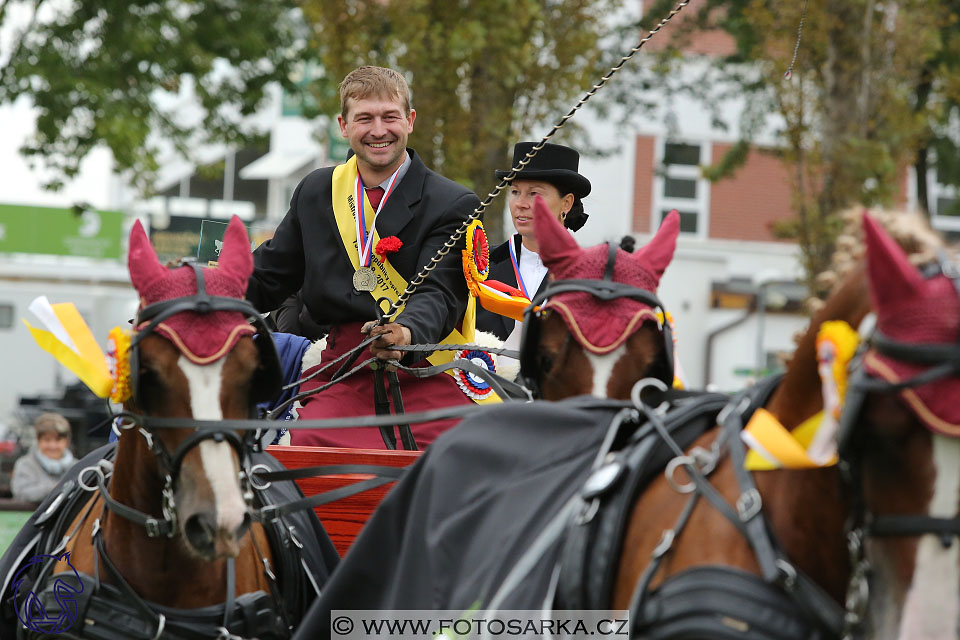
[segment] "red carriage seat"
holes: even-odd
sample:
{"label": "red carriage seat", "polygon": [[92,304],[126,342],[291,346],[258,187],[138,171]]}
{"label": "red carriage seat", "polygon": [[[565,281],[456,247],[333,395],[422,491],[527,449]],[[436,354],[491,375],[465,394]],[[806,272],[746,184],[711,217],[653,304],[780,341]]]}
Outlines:
{"label": "red carriage seat", "polygon": [[[290,446],[271,446],[266,450],[289,469],[323,465],[358,464],[370,464],[397,467],[405,467],[413,463],[422,452],[416,451]],[[361,529],[394,483],[390,483],[358,494],[316,507],[315,511],[336,548],[342,557],[350,547]],[[334,475],[322,477],[301,479],[296,481],[305,495],[310,496],[364,480],[373,476],[365,475]]]}

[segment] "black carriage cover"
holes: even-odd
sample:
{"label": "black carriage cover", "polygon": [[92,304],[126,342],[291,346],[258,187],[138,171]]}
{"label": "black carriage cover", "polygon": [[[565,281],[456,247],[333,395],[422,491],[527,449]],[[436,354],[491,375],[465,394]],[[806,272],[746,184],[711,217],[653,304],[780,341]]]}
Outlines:
{"label": "black carriage cover", "polygon": [[[436,440],[380,504],[295,634],[294,640],[310,640],[329,636],[331,610],[451,610],[484,609],[529,546],[581,486],[588,475],[614,415],[630,403],[581,397],[560,402],[498,405],[469,418]],[[541,609],[551,576],[562,546],[561,541],[549,547],[500,609]]]}
{"label": "black carriage cover", "polygon": [[[67,526],[89,494],[76,488],[76,480],[81,470],[94,465],[101,459],[113,460],[117,443],[111,443],[88,454],[68,471],[23,527],[0,559],[0,580],[2,584],[0,595],[0,639],[17,638],[17,628],[21,627],[13,607],[12,578],[19,568],[37,554],[50,553],[59,541],[63,531],[56,523],[66,521]],[[298,551],[291,543],[290,538],[279,533],[279,529],[267,527],[285,606],[296,620],[315,598],[314,589],[304,571],[304,567],[309,570],[313,580],[321,589],[339,560],[339,555],[313,511],[308,509],[285,515],[278,524],[286,528],[292,527],[303,548]],[[263,501],[275,504],[283,504],[304,497],[294,482],[273,482],[260,496]],[[271,470],[283,470],[283,465],[268,453],[252,453],[250,465],[265,464]],[[54,511],[54,515],[45,519],[41,516],[62,492],[67,498]],[[276,548],[282,544],[285,548]]]}

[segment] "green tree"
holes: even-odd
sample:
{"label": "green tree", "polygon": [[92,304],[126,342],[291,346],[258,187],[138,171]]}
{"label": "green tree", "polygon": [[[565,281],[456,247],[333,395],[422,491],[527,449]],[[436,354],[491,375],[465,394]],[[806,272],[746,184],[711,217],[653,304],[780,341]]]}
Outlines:
{"label": "green tree", "polygon": [[[904,169],[918,160],[917,149],[942,141],[945,97],[960,84],[944,71],[956,61],[955,11],[946,3],[932,3],[925,0],[810,0],[804,17],[805,0],[706,0],[693,20],[688,20],[680,29],[686,33],[661,55],[661,78],[673,73],[686,62],[681,53],[685,43],[705,29],[721,29],[733,37],[737,50],[712,64],[709,81],[702,76],[674,89],[716,101],[717,91],[744,95],[747,106],[740,124],[741,143],[704,173],[716,181],[737,170],[746,156],[744,151],[765,122],[765,113],[779,116],[780,156],[791,169],[794,219],[778,231],[799,241],[810,290],[817,293],[816,276],[828,266],[839,225],[838,212],[851,205],[887,205],[897,196]],[[802,17],[804,26],[795,69],[786,79]],[[652,15],[672,3],[661,0],[647,9]]]}
{"label": "green tree", "polygon": [[[938,179],[942,183],[960,186],[960,145],[955,124],[960,116],[960,0],[942,0],[931,8],[937,29],[934,51],[924,61],[915,90],[915,110],[922,123],[922,132],[916,154],[916,188],[918,204],[927,213],[931,210],[928,192],[927,171],[933,158]],[[945,211],[938,207],[938,214],[959,215],[960,211],[955,206]]]}
{"label": "green tree", "polygon": [[[37,133],[21,150],[29,157],[39,157],[55,172],[49,188],[61,187],[65,179],[76,175],[81,160],[98,144],[111,149],[118,169],[128,173],[132,183],[148,193],[157,167],[157,149],[151,133],[169,140],[187,159],[201,143],[215,141],[241,145],[246,139],[240,119],[255,112],[262,103],[267,83],[275,81],[289,85],[289,77],[306,39],[291,0],[100,0],[96,2],[63,2],[0,0],[0,23],[15,33],[10,49],[0,53],[0,104],[27,97],[38,110]],[[173,108],[163,108],[163,95],[175,97],[184,82],[190,82],[203,111],[200,117],[189,122]]]}
{"label": "green tree", "polygon": [[[312,44],[327,79],[314,87],[320,110],[328,114],[339,113],[339,99],[333,88],[349,71],[361,64],[388,66],[408,74],[418,119],[410,143],[430,167],[484,195],[495,186],[494,170],[510,167],[512,144],[523,136],[539,138],[605,70],[600,41],[609,30],[610,15],[621,0],[350,0],[299,0],[305,16],[312,27]],[[574,121],[562,129],[555,141],[586,142]],[[503,237],[499,214],[485,217],[492,238]]]}

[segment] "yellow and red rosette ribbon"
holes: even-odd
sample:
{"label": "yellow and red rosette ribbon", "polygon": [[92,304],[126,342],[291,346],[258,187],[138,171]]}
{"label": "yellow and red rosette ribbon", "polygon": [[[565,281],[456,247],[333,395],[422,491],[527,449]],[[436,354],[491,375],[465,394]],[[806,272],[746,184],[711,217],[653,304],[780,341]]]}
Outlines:
{"label": "yellow and red rosette ribbon", "polygon": [[463,269],[468,288],[473,296],[479,296],[479,283],[485,281],[489,274],[489,245],[481,220],[474,220],[468,227],[466,233],[466,248],[462,253]]}
{"label": "yellow and red rosette ribbon", "polygon": [[109,332],[108,343],[107,360],[114,383],[110,397],[111,401],[118,403],[123,403],[131,397],[132,393],[130,378],[130,348],[131,336],[129,331],[117,325]]}
{"label": "yellow and red rosette ribbon", "polygon": [[[816,338],[816,349],[820,366],[827,365],[831,380],[821,380],[824,385],[830,384],[835,386],[836,397],[842,402],[846,396],[848,377],[847,373],[849,364],[858,349],[860,340],[858,332],[845,322],[841,321],[825,321],[821,325]],[[821,369],[821,376],[825,373]]]}

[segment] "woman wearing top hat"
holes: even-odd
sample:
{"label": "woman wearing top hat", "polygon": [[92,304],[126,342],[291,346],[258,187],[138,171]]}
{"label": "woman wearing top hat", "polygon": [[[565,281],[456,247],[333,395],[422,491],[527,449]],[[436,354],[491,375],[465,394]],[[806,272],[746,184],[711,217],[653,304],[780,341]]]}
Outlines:
{"label": "woman wearing top hat", "polygon": [[[508,204],[516,233],[507,241],[491,250],[489,278],[516,287],[532,300],[546,285],[547,270],[539,258],[538,247],[533,228],[533,210],[535,196],[540,195],[550,209],[570,230],[575,231],[582,227],[588,217],[581,202],[591,191],[591,183],[578,172],[579,152],[566,146],[547,143],[519,173],[508,188]],[[477,311],[477,328],[494,334],[504,341],[517,329],[516,334],[508,343],[519,345],[519,326],[513,319],[493,313],[479,307]],[[514,148],[512,167],[517,166],[537,143],[531,142],[518,142]],[[509,175],[510,171],[495,171],[496,177],[501,179]]]}

